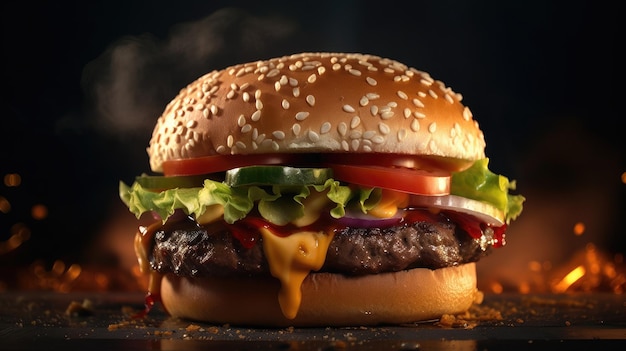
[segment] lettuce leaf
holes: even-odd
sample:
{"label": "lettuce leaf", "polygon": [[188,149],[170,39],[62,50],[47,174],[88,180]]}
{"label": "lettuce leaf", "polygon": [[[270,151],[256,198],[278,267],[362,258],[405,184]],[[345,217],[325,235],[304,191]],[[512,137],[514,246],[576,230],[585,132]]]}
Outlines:
{"label": "lettuce leaf", "polygon": [[119,193],[122,200],[138,218],[144,213],[152,211],[158,214],[164,222],[173,214],[176,209],[181,209],[186,213],[197,217],[203,214],[207,207],[216,204],[222,205],[224,209],[224,220],[231,224],[244,218],[256,206],[262,217],[272,223],[279,225],[284,225],[304,215],[303,200],[314,190],[318,192],[325,192],[327,197],[335,206],[330,212],[331,216],[338,218],[345,216],[345,207],[352,203],[364,212],[372,208],[379,200],[379,192],[374,192],[370,189],[353,188],[339,183],[340,182],[329,178],[323,185],[295,186],[274,186],[269,189],[256,186],[231,187],[223,183],[207,179],[202,187],[169,189],[159,192],[155,192],[145,188],[136,180],[130,187],[123,182],[119,182]]}
{"label": "lettuce leaf", "polygon": [[515,190],[516,186],[515,181],[510,181],[507,177],[495,174],[488,169],[489,158],[485,158],[477,161],[467,170],[460,172],[453,172],[451,179],[451,194],[468,198],[488,203],[503,211],[505,215],[505,220],[507,224],[516,218],[521,214],[525,198],[521,195],[515,195],[509,194],[509,190]]}

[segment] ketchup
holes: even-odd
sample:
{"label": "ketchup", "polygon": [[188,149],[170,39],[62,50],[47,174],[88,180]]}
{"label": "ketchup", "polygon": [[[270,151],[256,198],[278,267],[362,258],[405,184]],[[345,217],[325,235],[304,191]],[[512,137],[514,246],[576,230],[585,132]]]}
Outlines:
{"label": "ketchup", "polygon": [[[435,223],[448,220],[453,222],[475,239],[479,239],[484,236],[487,228],[494,232],[490,244],[495,248],[505,245],[505,233],[507,228],[506,224],[498,227],[479,222],[474,218],[460,213],[444,211],[446,212],[434,213],[425,209],[408,209],[402,222],[405,226],[417,222],[426,222]],[[295,231],[296,227],[292,225],[281,226],[275,225],[259,217],[248,216],[230,226],[231,234],[246,248],[252,248],[260,239],[259,227],[269,229],[278,236],[285,237],[289,235]],[[305,230],[315,231],[332,229],[337,230],[343,228],[327,216],[317,221],[313,224],[303,228],[296,228],[300,231]]]}
{"label": "ketchup", "polygon": [[141,311],[137,313],[132,316],[133,319],[137,319],[144,318],[152,309],[156,303],[161,302],[161,297],[159,293],[156,293],[148,292],[145,297],[144,309]]}

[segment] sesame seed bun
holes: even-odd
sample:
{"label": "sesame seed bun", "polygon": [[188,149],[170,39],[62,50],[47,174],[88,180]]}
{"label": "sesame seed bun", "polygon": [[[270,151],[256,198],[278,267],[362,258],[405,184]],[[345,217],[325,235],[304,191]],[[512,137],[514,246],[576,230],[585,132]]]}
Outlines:
{"label": "sesame seed bun", "polygon": [[176,98],[169,103],[156,125],[148,149],[152,171],[163,172],[163,161],[215,155],[286,153],[354,152],[365,153],[389,153],[438,156],[473,161],[484,157],[485,140],[482,133],[468,108],[461,103],[461,96],[427,74],[396,61],[371,55],[335,53],[306,53],[242,64],[206,74],[182,89]]}
{"label": "sesame seed bun", "polygon": [[480,294],[476,288],[476,272],[474,263],[434,270],[419,268],[396,272],[354,277],[328,273],[310,273],[302,284],[302,303],[295,319],[286,319],[281,312],[277,298],[280,285],[276,279],[258,277],[254,278],[221,277],[189,278],[168,274],[163,277],[161,291],[163,305],[171,316],[208,322],[255,326],[354,326],[409,323],[440,318],[444,314],[452,314],[466,312],[472,304],[480,299]]}

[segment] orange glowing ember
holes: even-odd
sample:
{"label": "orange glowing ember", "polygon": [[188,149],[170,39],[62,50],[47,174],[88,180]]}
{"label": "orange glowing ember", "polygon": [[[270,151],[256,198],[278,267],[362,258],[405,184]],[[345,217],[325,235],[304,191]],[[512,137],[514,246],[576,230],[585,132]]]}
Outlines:
{"label": "orange glowing ember", "polygon": [[578,266],[567,274],[562,280],[557,283],[554,287],[555,292],[563,293],[574,283],[580,279],[584,276],[586,272],[585,267],[581,266]]}
{"label": "orange glowing ember", "polygon": [[556,293],[575,292],[609,291],[614,293],[621,294],[626,290],[626,274],[620,254],[612,260],[600,251],[592,244],[588,244],[582,252],[576,253],[572,259],[554,274],[553,284],[551,284],[552,291]]}

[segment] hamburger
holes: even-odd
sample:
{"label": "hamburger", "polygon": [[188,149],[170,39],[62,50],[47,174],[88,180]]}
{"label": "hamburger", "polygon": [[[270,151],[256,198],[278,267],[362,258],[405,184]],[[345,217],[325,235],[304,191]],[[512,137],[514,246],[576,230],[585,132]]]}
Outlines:
{"label": "hamburger", "polygon": [[158,301],[174,317],[220,324],[260,326],[339,326],[392,324],[414,322],[466,311],[478,297],[475,262],[505,243],[506,226],[522,212],[523,196],[510,194],[516,183],[488,170],[484,136],[468,107],[461,104],[462,96],[426,73],[385,57],[353,53],[305,53],[236,65],[206,74],[182,89],[159,117],[147,149],[152,173],[139,175],[130,186],[120,181],[120,198],[137,217],[154,216],[154,224],[139,227],[134,242],[140,269],[150,277],[146,307]]}

